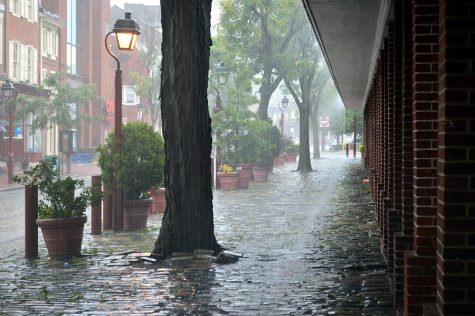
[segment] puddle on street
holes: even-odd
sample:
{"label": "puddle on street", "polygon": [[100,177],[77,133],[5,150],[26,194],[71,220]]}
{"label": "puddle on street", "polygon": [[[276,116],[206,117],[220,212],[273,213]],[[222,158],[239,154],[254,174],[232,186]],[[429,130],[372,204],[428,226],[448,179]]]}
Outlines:
{"label": "puddle on street", "polygon": [[[0,313],[36,314],[75,313],[89,314],[121,312],[132,314],[226,314],[299,315],[303,314],[370,315],[396,315],[396,310],[391,307],[392,298],[385,264],[379,248],[377,228],[370,204],[367,186],[362,184],[363,173],[360,160],[346,159],[342,153],[324,153],[324,158],[312,161],[314,172],[303,175],[294,171],[296,164],[274,169],[268,183],[251,183],[249,190],[214,193],[215,233],[219,242],[231,251],[245,254],[243,258],[235,264],[219,265],[205,261],[168,261],[157,263],[132,263],[139,255],[147,255],[152,248],[160,226],[161,214],[152,215],[149,219],[148,229],[137,233],[119,233],[106,232],[101,236],[91,236],[88,232],[84,237],[83,253],[88,255],[70,262],[53,261],[42,259],[31,262],[13,256],[0,261]],[[44,259],[47,253],[42,244],[40,255]]]}

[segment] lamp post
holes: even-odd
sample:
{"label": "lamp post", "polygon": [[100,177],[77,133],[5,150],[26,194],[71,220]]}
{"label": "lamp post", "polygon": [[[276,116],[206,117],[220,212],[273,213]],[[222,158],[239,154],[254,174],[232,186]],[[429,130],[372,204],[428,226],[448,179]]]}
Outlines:
{"label": "lamp post", "polygon": [[[139,34],[140,34],[138,23],[131,19],[131,12],[125,12],[125,18],[116,20],[113,29],[105,37],[105,46],[107,51],[116,62],[117,66],[115,73],[115,112],[114,133],[115,135],[114,150],[116,154],[120,155],[121,151],[122,131],[122,72],[120,68],[120,60],[110,51],[107,41],[110,34],[115,34],[118,48],[121,50],[131,51],[133,50]],[[124,227],[123,220],[123,193],[119,183],[118,174],[120,166],[116,165],[114,174],[113,175],[113,223],[112,227],[114,231],[123,231]]]}
{"label": "lamp post", "polygon": [[289,102],[288,98],[284,95],[284,96],[280,103],[278,103],[278,108],[280,109],[281,113],[280,123],[280,127],[282,135],[282,138],[284,138],[284,114],[283,110],[286,109],[289,103]]}
{"label": "lamp post", "polygon": [[[212,76],[217,78],[218,85],[226,85],[229,72],[229,70],[222,61],[221,63],[214,67],[214,73],[216,73]],[[218,168],[221,165],[220,148],[217,144],[216,147],[215,164],[214,173],[215,185],[217,189],[220,188],[217,178]],[[214,114],[220,112],[222,108],[222,101],[220,95],[219,89],[215,86],[214,88],[216,92],[215,106],[213,110]]]}
{"label": "lamp post", "polygon": [[[8,108],[9,128],[9,146],[8,151],[9,149],[8,158],[8,184],[12,184],[13,171],[14,163],[13,159],[14,157],[13,143],[14,129],[14,119],[13,115],[15,109],[12,101]],[[3,99],[6,102],[10,100],[14,91],[14,86],[10,80],[6,79],[4,83],[3,83],[1,87]]]}

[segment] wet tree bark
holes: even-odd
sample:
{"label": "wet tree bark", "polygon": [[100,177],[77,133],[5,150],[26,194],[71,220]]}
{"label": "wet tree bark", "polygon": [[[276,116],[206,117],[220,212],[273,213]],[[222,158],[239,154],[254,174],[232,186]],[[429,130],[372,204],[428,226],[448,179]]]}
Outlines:
{"label": "wet tree bark", "polygon": [[319,145],[320,147],[319,136],[319,123],[318,119],[315,114],[314,116],[313,113],[310,118],[312,123],[312,127],[313,145],[313,158],[320,158],[320,150]]}
{"label": "wet tree bark", "polygon": [[309,105],[304,102],[300,108],[300,135],[299,158],[297,171],[306,172],[312,171],[311,161],[310,157],[309,138],[309,119],[310,113]]}
{"label": "wet tree bark", "polygon": [[210,46],[211,44],[210,29],[211,0],[161,0],[163,37],[162,50],[161,100],[163,129],[165,144],[165,179],[167,206],[162,222],[159,236],[155,244],[152,255],[158,257],[169,257],[175,252],[190,252],[197,249],[219,250],[214,233],[211,174],[211,121],[208,111],[207,90]]}

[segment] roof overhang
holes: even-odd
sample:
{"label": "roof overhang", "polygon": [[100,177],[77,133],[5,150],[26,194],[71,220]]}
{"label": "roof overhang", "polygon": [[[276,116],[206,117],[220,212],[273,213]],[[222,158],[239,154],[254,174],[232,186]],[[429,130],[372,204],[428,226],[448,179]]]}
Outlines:
{"label": "roof overhang", "polygon": [[391,6],[391,0],[302,0],[323,52],[336,86],[346,107],[357,109],[363,109],[374,73],[376,64],[380,51]]}

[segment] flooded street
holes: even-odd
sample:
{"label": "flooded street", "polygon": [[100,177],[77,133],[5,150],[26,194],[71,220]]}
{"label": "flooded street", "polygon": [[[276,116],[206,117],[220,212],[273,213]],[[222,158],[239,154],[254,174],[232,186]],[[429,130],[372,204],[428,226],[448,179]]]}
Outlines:
{"label": "flooded street", "polygon": [[21,252],[0,260],[0,314],[111,314],[118,313],[168,315],[198,314],[263,315],[396,315],[396,310],[391,307],[392,296],[387,275],[387,269],[380,251],[376,224],[372,209],[367,185],[362,183],[364,176],[360,159],[346,158],[343,153],[323,153],[322,159],[311,161],[315,172],[305,174],[295,173],[296,163],[275,169],[267,183],[252,183],[248,190],[214,193],[215,231],[218,242],[231,251],[244,254],[244,258],[233,264],[220,265],[203,261],[171,260],[157,264],[136,263],[136,257],[148,254],[158,233],[162,215],[152,215],[146,232],[114,234],[110,232],[98,237],[89,235],[90,227],[86,226],[83,246],[85,257],[69,262],[47,260],[44,244],[40,245],[40,259],[31,263],[23,259]]}

